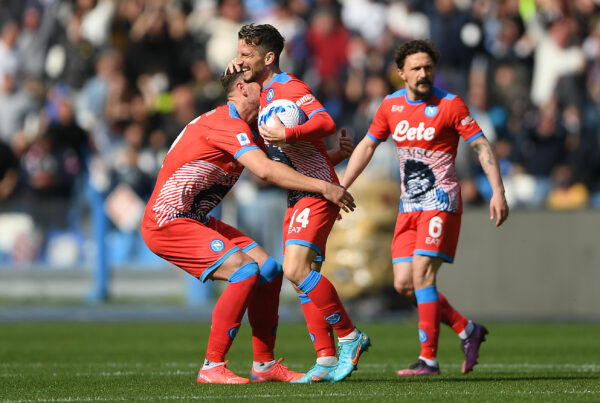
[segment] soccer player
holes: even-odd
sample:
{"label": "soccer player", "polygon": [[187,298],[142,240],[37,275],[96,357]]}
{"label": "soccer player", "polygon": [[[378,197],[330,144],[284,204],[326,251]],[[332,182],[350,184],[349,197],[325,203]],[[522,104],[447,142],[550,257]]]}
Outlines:
{"label": "soccer player", "polygon": [[[332,283],[319,272],[325,257],[326,240],[339,214],[339,207],[329,202],[314,192],[291,190],[288,194],[288,207],[285,215],[283,232],[284,248],[283,272],[296,288],[301,302],[309,333],[317,353],[317,363],[296,383],[333,382],[341,381],[355,371],[360,356],[371,344],[367,334],[357,329],[348,315]],[[279,122],[272,127],[260,126],[260,133],[267,143],[267,153],[272,160],[280,161],[306,175],[337,183],[338,179],[333,167],[339,160],[332,160],[326,149],[324,138],[335,133],[336,128],[333,120],[305,83],[288,73],[280,70],[279,59],[284,46],[284,39],[277,29],[268,24],[247,24],[238,31],[238,57],[229,65],[228,70],[243,70],[245,82],[258,82],[261,86],[261,108],[277,99],[287,99],[295,102],[307,116],[307,122],[287,129]],[[338,337],[339,351],[335,349],[334,330]]]}
{"label": "soccer player", "polygon": [[394,53],[398,72],[406,87],[387,96],[381,104],[366,135],[357,146],[350,159],[341,183],[348,188],[369,163],[377,146],[391,135],[397,146],[402,191],[392,247],[394,286],[401,294],[416,300],[419,317],[419,335],[421,350],[418,361],[407,369],[398,371],[397,376],[434,375],[440,374],[437,356],[440,321],[449,324],[461,339],[465,357],[461,373],[468,373],[478,361],[480,345],[488,332],[482,325],[469,321],[451,306],[445,297],[436,289],[436,275],[443,262],[453,262],[460,230],[462,207],[460,187],[455,170],[455,162],[458,141],[462,137],[476,152],[493,190],[489,206],[491,219],[499,227],[507,218],[509,213],[497,160],[488,141],[461,98],[432,85],[439,53],[430,41],[414,40],[403,45]]}
{"label": "soccer player", "polygon": [[[281,266],[251,239],[236,229],[208,215],[234,185],[245,167],[261,179],[286,188],[320,194],[334,206],[350,212],[354,207],[353,197],[337,184],[303,175],[283,164],[270,160],[261,148],[262,138],[248,125],[256,120],[261,87],[256,83],[245,83],[241,73],[232,74],[224,73],[220,79],[228,95],[228,103],[197,117],[187,125],[174,142],[163,163],[152,195],[147,205],[142,223],[142,235],[147,245],[153,252],[203,281],[212,280],[229,281],[228,285],[215,304],[205,361],[198,374],[197,383],[248,384],[249,379],[238,376],[226,368],[225,358],[237,332],[246,309],[253,332],[254,360],[252,375],[253,381],[282,381],[287,382],[301,378],[304,374],[294,372],[273,359],[274,329],[262,319],[262,312],[277,312],[282,274]],[[272,288],[277,290],[276,298],[272,296]]]}

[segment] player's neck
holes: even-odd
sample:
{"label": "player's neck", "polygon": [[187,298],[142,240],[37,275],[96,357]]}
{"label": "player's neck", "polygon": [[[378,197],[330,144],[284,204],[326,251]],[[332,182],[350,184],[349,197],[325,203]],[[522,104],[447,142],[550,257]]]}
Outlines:
{"label": "player's neck", "polygon": [[279,74],[281,71],[279,67],[277,67],[273,66],[272,68],[268,69],[264,79],[261,82],[261,88],[263,88],[269,84],[275,75]]}
{"label": "player's neck", "polygon": [[425,93],[416,93],[408,89],[406,95],[409,101],[414,102],[421,102],[425,101],[432,95],[432,91],[429,92],[424,94]]}
{"label": "player's neck", "polygon": [[235,107],[240,118],[249,124],[254,120],[258,114],[257,108],[250,107],[247,103],[242,100],[233,98],[229,100]]}

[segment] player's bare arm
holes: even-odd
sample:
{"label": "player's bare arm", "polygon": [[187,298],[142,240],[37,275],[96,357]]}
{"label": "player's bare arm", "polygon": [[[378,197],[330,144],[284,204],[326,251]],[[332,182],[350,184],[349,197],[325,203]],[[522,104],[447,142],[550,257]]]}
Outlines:
{"label": "player's bare arm", "polygon": [[376,149],[380,143],[373,140],[367,136],[365,136],[353,151],[343,176],[340,182],[343,187],[347,188],[351,186],[351,185],[362,172],[370,161]]}
{"label": "player's bare arm", "polygon": [[309,177],[298,172],[284,164],[271,160],[261,150],[255,149],[246,152],[237,160],[259,178],[265,181],[287,189],[304,191],[322,194],[329,201],[337,205],[346,212],[350,212],[354,210],[355,206],[354,200],[351,194],[342,186],[315,178]]}
{"label": "player's bare arm", "polygon": [[353,140],[349,137],[347,135],[346,129],[342,127],[338,141],[338,147],[334,149],[328,151],[328,153],[333,165],[337,165],[351,156],[354,149],[354,144]]}
{"label": "player's bare arm", "polygon": [[477,155],[481,165],[490,183],[493,190],[493,194],[490,201],[490,220],[496,219],[495,225],[500,226],[507,218],[509,213],[509,209],[506,201],[504,188],[497,159],[493,151],[489,142],[485,136],[481,136],[470,143]]}

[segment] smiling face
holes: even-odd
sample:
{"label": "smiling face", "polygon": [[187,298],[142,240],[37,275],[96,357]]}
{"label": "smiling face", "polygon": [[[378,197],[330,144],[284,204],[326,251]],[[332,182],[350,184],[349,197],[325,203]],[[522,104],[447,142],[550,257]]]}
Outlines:
{"label": "smiling face", "polygon": [[247,43],[243,38],[238,41],[238,58],[243,61],[242,68],[245,72],[243,77],[246,82],[257,82],[261,85],[269,75],[267,65],[273,58],[273,52],[267,52],[264,56],[259,47]]}
{"label": "smiling face", "polygon": [[426,99],[431,94],[433,87],[433,83],[435,71],[435,64],[431,57],[426,52],[418,52],[410,55],[406,57],[403,67],[398,69],[399,76],[404,80],[409,99],[413,101]]}

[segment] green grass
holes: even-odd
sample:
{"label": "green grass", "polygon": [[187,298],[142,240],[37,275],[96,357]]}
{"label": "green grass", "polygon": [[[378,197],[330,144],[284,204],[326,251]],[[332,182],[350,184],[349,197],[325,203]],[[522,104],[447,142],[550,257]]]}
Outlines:
{"label": "green grass", "polygon": [[[235,386],[195,384],[195,375],[203,359],[209,325],[161,323],[110,324],[102,323],[0,324],[0,402],[159,401],[349,401],[389,401],[404,400],[413,402],[520,401],[600,401],[600,324],[524,324],[488,323],[490,334],[482,347],[480,363],[472,374],[460,374],[462,355],[457,336],[446,327],[441,332],[439,358],[443,375],[437,377],[398,379],[394,371],[413,362],[418,354],[416,323],[412,321],[398,323],[362,323],[361,328],[371,336],[373,346],[361,359],[358,371],[342,383],[298,385],[270,383]],[[293,370],[307,370],[314,362],[314,353],[303,324],[284,323],[280,325],[277,352]],[[230,370],[248,377],[252,357],[249,327],[245,322],[228,356]]]}

